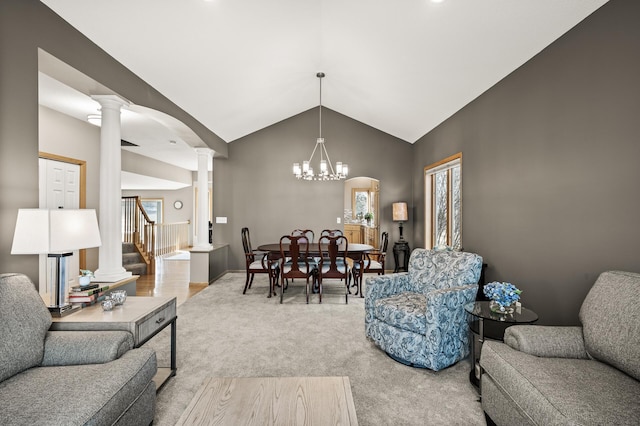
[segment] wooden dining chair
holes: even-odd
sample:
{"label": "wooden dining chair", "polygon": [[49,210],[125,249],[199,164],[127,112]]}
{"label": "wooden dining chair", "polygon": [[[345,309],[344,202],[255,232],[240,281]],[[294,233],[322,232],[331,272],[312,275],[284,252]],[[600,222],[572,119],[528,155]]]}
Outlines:
{"label": "wooden dining chair", "polygon": [[314,241],[315,235],[313,230],[307,229],[303,230],[301,229],[297,229],[293,231],[292,231],[291,235],[294,236],[301,236],[305,237],[304,239],[300,240],[301,243],[305,241],[305,240],[313,245]]}
{"label": "wooden dining chair", "polygon": [[327,278],[345,279],[345,302],[348,303],[348,298],[350,279],[350,269],[347,262],[348,252],[348,239],[342,235],[334,236],[322,235],[318,242],[318,250],[320,254],[320,258],[318,269],[319,303],[322,303],[323,285],[323,280]]}
{"label": "wooden dining chair", "polygon": [[384,275],[385,271],[385,260],[388,244],[388,232],[382,232],[378,248],[364,254],[362,260],[353,262],[352,274],[354,279],[354,286],[357,286],[356,295],[364,296],[362,292],[362,283],[364,273],[376,273],[379,275]]}
{"label": "wooden dining chair", "polygon": [[[301,230],[303,229],[296,229],[290,234],[293,236],[302,236],[302,239],[300,239],[300,243],[304,243],[306,242],[310,244],[314,243],[315,234],[313,230],[307,229]],[[310,258],[311,262],[315,267],[320,260],[312,255]]]}
{"label": "wooden dining chair", "polygon": [[325,229],[321,231],[321,236],[331,236],[336,237],[334,236],[339,236],[343,235],[343,231],[339,229],[335,229],[331,230],[329,229]]}
{"label": "wooden dining chair", "polygon": [[251,288],[255,273],[266,273],[269,277],[269,298],[274,292],[274,288],[279,272],[279,266],[277,262],[269,259],[268,252],[264,252],[252,249],[249,229],[246,227],[242,227],[241,233],[243,248],[245,254],[246,272],[246,280],[243,292],[243,294],[246,294],[247,289]]}
{"label": "wooden dining chair", "polygon": [[300,235],[294,236],[290,235],[286,235],[280,238],[280,254],[281,258],[280,271],[280,284],[281,290],[280,303],[283,303],[283,295],[288,285],[288,279],[303,278],[306,280],[306,302],[309,303],[309,278],[313,276],[312,285],[314,284],[317,276],[317,265],[313,259],[309,256],[310,244],[304,235]]}

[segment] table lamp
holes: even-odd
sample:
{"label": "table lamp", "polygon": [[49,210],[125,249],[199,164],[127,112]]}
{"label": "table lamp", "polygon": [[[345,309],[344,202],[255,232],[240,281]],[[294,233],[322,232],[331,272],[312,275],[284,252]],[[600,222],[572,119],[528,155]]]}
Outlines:
{"label": "table lamp", "polygon": [[49,258],[54,258],[56,271],[49,288],[52,295],[48,308],[53,315],[60,315],[72,307],[66,302],[68,275],[66,258],[72,255],[75,250],[101,246],[100,234],[95,209],[59,209],[55,210],[41,209],[19,209],[16,224],[11,254],[47,254]]}
{"label": "table lamp", "polygon": [[408,208],[406,202],[395,202],[392,206],[392,211],[393,221],[399,222],[400,242],[404,242],[403,233],[403,222],[408,220]]}

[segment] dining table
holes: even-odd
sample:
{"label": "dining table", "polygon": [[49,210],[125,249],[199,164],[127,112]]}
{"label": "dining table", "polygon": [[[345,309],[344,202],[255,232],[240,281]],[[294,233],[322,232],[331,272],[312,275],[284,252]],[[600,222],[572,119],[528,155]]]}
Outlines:
{"label": "dining table", "polygon": [[[348,251],[347,256],[349,258],[354,262],[360,262],[362,267],[366,253],[367,253],[375,249],[370,245],[361,243],[350,243],[346,246]],[[281,257],[281,243],[268,243],[257,246],[258,251],[268,252],[268,259],[271,261],[275,261]],[[328,250],[329,244],[322,243],[319,247],[319,243],[311,243],[309,246],[309,256],[314,257],[320,257],[320,248],[325,254]],[[282,251],[284,251],[285,255],[289,252],[289,243],[282,243]],[[306,243],[299,243],[300,252],[306,252]],[[362,289],[360,283],[356,293],[363,297]],[[340,244],[337,251],[342,252],[344,249],[344,245]],[[277,276],[275,280],[271,280],[273,286],[277,280]],[[271,287],[270,296],[273,292],[275,290]]]}

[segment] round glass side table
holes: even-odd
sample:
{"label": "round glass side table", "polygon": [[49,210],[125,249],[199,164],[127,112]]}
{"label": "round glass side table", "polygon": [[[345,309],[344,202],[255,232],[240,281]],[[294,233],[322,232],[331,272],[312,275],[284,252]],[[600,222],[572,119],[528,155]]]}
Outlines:
{"label": "round glass side table", "polygon": [[[533,311],[521,306],[516,308],[513,313],[507,314],[503,314],[494,312],[489,308],[490,301],[478,301],[469,303],[464,306],[465,311],[470,314],[472,318],[469,324],[470,328],[473,333],[472,346],[472,369],[470,373],[470,382],[480,391],[480,381],[482,373],[482,369],[479,363],[480,355],[483,343],[486,338],[503,341],[504,329],[510,326],[517,324],[526,324],[533,323],[538,320],[538,315]],[[485,325],[485,320],[490,321]]]}

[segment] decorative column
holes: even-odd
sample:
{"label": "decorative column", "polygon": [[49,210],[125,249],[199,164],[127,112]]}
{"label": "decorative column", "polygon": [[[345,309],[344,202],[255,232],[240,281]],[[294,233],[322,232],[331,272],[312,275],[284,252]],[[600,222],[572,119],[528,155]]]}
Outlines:
{"label": "decorative column", "polygon": [[208,176],[209,165],[212,159],[213,151],[208,148],[195,148],[198,155],[197,188],[198,191],[197,200],[198,205],[196,215],[197,228],[196,237],[196,243],[193,249],[202,250],[209,250],[214,247],[209,242],[209,201],[208,197],[209,193]]}
{"label": "decorative column", "polygon": [[96,281],[115,282],[132,276],[131,272],[125,270],[122,265],[122,219],[121,196],[121,119],[120,115],[122,106],[128,106],[129,102],[115,95],[94,95],[93,99],[101,104],[101,125],[99,185],[99,222],[102,245],[99,250],[99,265],[94,274]]}

